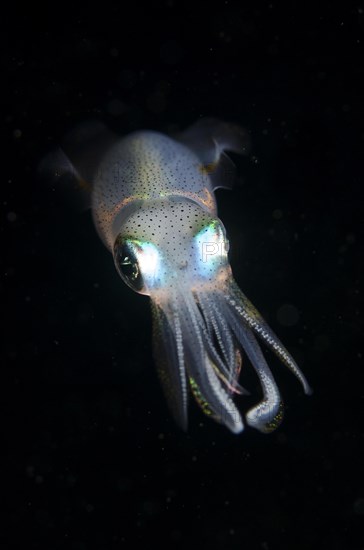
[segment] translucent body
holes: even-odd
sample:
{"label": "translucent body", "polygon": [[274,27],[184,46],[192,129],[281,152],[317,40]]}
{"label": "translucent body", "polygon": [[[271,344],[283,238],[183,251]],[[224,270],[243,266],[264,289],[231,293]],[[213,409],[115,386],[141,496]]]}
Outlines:
{"label": "translucent body", "polygon": [[[216,205],[213,191],[211,187],[208,175],[203,171],[201,162],[195,154],[182,144],[175,141],[164,135],[149,131],[134,132],[116,144],[104,158],[97,173],[94,184],[92,196],[92,207],[95,223],[101,237],[107,246],[112,250],[122,222],[134,210],[140,207],[141,202],[146,208],[151,201],[166,200],[171,197],[183,197],[199,204],[206,210],[212,214],[216,214]],[[162,215],[160,219],[162,234],[164,219]]]}
{"label": "translucent body", "polygon": [[120,140],[113,140],[103,153],[92,180],[92,213],[99,235],[113,255],[117,270],[125,282],[136,291],[150,296],[153,314],[153,342],[155,359],[171,410],[182,427],[187,426],[189,388],[205,414],[224,424],[235,434],[244,429],[244,420],[234,401],[234,394],[245,392],[238,382],[244,349],[260,380],[263,392],[263,399],[248,411],[245,418],[248,424],[264,432],[274,429],[282,419],[282,404],[278,388],[258,344],[255,335],[262,339],[300,380],[306,393],[310,391],[307,382],[293,359],[235,283],[228,260],[228,243],[224,226],[218,218],[214,192],[217,187],[230,187],[231,165],[224,151],[229,150],[242,153],[247,147],[247,135],[238,127],[213,120],[206,120],[197,123],[175,139],[150,131],[136,132]]}

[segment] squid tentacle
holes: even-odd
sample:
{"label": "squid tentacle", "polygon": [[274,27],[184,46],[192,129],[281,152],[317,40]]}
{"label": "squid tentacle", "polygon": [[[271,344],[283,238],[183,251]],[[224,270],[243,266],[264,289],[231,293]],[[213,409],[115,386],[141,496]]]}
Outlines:
{"label": "squid tentacle", "polygon": [[[202,335],[200,322],[196,313],[197,307],[192,296],[184,296],[184,310],[188,315],[181,315],[181,323],[186,336],[185,341],[186,366],[189,374],[191,389],[205,413],[212,415],[215,419],[224,424],[234,433],[238,433],[242,431],[244,427],[241,416],[233,401],[223,387],[222,383],[215,371],[213,367],[213,362],[206,351],[205,344],[205,340]],[[191,335],[191,330],[195,338],[187,338]]]}
{"label": "squid tentacle", "polygon": [[197,295],[199,303],[201,306],[204,316],[211,328],[211,333],[215,335],[219,346],[229,367],[230,372],[233,371],[233,367],[235,360],[234,346],[230,331],[229,330],[220,311],[216,310],[214,307],[214,295],[212,299],[200,291]]}
{"label": "squid tentacle", "polygon": [[305,393],[308,395],[312,394],[312,390],[309,385],[304,375],[292,357],[274,333],[254,306],[241,291],[234,281],[230,287],[229,291],[224,293],[225,298],[231,307],[240,317],[270,348],[293,374],[298,378],[302,385]]}
{"label": "squid tentacle", "polygon": [[210,331],[208,329],[207,322],[206,320],[198,308],[194,297],[185,298],[185,302],[189,310],[190,314],[197,322],[200,328],[201,335],[205,344],[205,347],[211,363],[215,368],[216,373],[226,384],[231,390],[241,394],[248,394],[247,390],[238,384],[236,379],[230,382],[231,376],[231,370],[225,363],[217,352],[216,347],[211,337]]}
{"label": "squid tentacle", "polygon": [[244,325],[233,311],[227,311],[230,326],[239,340],[257,374],[260,381],[263,392],[263,399],[246,413],[246,420],[249,425],[263,432],[268,433],[276,429],[283,419],[283,403],[276,383],[272,373],[265,359],[261,349],[252,331],[245,325]]}

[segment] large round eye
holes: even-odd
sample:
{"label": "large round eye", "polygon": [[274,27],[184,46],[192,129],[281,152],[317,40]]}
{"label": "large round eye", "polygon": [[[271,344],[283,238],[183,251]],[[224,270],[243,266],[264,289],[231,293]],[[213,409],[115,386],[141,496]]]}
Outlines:
{"label": "large round eye", "polygon": [[121,242],[117,239],[114,246],[114,260],[116,268],[122,279],[135,291],[140,292],[144,286],[143,278],[140,269],[136,254],[135,246],[132,242],[128,241]]}

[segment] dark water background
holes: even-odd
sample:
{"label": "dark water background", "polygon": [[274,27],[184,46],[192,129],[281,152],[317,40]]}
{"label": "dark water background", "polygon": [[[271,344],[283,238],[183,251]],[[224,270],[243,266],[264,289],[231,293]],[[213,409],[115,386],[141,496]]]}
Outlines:
{"label": "dark water background", "polygon": [[[287,10],[273,2],[186,4],[170,1],[144,4],[50,5],[45,12],[18,6],[2,14],[3,118],[7,142],[2,156],[1,227],[2,244],[1,307],[4,316],[1,361],[4,393],[2,419],[5,430],[2,451],[8,464],[2,471],[7,490],[2,492],[6,510],[2,549],[17,547],[83,550],[95,547],[115,550],[136,542],[151,545],[156,541],[177,548],[199,544],[206,548],[297,548],[364,549],[363,424],[363,336],[362,297],[363,259],[364,33],[364,3],[318,3],[315,9],[300,4]],[[132,293],[119,279],[111,258],[95,232],[89,212],[78,213],[62,193],[38,180],[37,163],[71,127],[95,115],[122,134],[141,127],[165,131],[186,127],[202,116],[215,116],[244,125],[251,133],[253,149],[250,159],[235,159],[240,177],[234,192],[218,192],[219,213],[230,235],[233,271],[241,288],[257,306],[298,361],[314,389],[314,396],[305,398],[297,381],[267,353],[286,404],[286,416],[281,428],[268,437],[249,429],[237,437],[203,416],[191,401],[189,432],[185,434],[174,425],[157,380],[151,354],[151,324],[148,299]],[[255,400],[260,391],[253,377],[249,385]],[[239,403],[245,411],[250,399]]]}

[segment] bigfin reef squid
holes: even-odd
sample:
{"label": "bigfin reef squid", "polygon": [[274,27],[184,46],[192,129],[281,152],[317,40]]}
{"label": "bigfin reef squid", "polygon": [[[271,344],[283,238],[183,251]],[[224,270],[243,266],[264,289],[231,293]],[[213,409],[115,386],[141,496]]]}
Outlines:
{"label": "bigfin reef squid", "polygon": [[[267,433],[279,426],[283,413],[283,404],[276,382],[259,345],[259,340],[266,344],[300,381],[306,394],[311,392],[308,382],[293,358],[235,282],[228,258],[229,243],[223,223],[217,216],[215,189],[231,188],[234,174],[233,164],[225,151],[241,154],[247,153],[249,148],[249,134],[239,126],[214,119],[201,119],[186,130],[172,137],[150,130],[134,131],[121,139],[99,123],[84,124],[66,137],[55,161],[56,173],[71,172],[76,178],[80,188],[89,193],[93,218],[98,234],[112,255],[116,269],[123,281],[135,292],[149,296],[152,308],[154,357],[169,406],[177,422],[183,429],[187,429],[189,392],[191,392],[204,413],[235,433],[242,432],[245,424]],[[248,393],[239,383],[243,349],[259,379],[262,391],[262,399],[242,416],[234,400],[236,395]]]}

